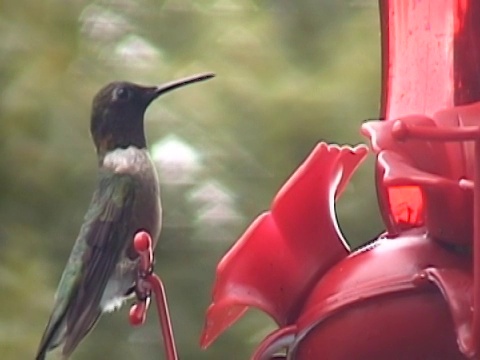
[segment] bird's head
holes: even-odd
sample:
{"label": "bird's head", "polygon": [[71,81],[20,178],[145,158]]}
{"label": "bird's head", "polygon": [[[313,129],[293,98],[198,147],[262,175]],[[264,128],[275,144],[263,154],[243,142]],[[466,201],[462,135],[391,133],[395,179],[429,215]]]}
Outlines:
{"label": "bird's head", "polygon": [[91,123],[91,134],[99,156],[102,157],[108,152],[118,148],[126,148],[130,146],[134,146],[140,148],[146,148],[146,143],[144,129],[144,115],[147,108],[152,101],[161,95],[183,86],[212,78],[215,75],[211,73],[204,73],[181,79],[158,86],[147,87],[128,82],[112,82],[101,89],[94,98],[92,106]]}

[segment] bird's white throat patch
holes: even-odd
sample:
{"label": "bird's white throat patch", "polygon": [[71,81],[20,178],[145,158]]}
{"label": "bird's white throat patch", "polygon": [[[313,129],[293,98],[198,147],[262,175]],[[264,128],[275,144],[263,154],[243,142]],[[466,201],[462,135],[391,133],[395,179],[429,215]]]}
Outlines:
{"label": "bird's white throat patch", "polygon": [[139,149],[133,146],[131,146],[125,149],[119,148],[107,153],[103,160],[103,166],[110,169],[116,173],[130,173],[137,172],[142,170],[142,166],[144,166],[145,160],[148,156],[145,149]]}
{"label": "bird's white throat patch", "polygon": [[119,297],[114,297],[106,301],[102,300],[100,305],[103,312],[112,312],[117,310],[125,303],[126,299],[125,297],[117,296]]}

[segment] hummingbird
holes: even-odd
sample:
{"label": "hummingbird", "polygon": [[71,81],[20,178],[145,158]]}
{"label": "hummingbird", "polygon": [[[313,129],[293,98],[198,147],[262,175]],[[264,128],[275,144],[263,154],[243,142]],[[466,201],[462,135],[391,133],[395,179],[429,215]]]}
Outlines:
{"label": "hummingbird", "polygon": [[139,258],[133,247],[133,237],[140,229],[149,232],[155,244],[161,229],[161,213],[160,192],[157,174],[147,148],[144,126],[144,115],[148,106],[161,95],[183,86],[213,78],[213,73],[203,73],[157,86],[143,86],[128,82],[112,82],[101,89],[93,99],[90,126],[90,130],[98,158],[98,172],[96,188],[56,291],[54,307],[39,345],[36,360],[44,360],[47,352],[62,345],[62,359],[68,359],[78,345],[96,324],[101,314],[118,309],[125,301],[134,294]]}

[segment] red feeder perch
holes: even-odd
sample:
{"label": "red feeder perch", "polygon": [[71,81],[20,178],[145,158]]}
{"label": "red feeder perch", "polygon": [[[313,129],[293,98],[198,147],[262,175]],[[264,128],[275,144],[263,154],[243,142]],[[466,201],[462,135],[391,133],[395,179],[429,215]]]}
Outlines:
{"label": "red feeder perch", "polygon": [[142,325],[145,321],[152,291],[155,296],[156,303],[166,356],[166,360],[178,360],[177,352],[174,339],[165,290],[162,281],[157,275],[153,273],[153,262],[154,264],[151,235],[144,231],[139,231],[134,238],[134,244],[135,250],[140,254],[140,263],[139,272],[136,283],[137,302],[131,307],[129,315],[130,323],[134,326]]}

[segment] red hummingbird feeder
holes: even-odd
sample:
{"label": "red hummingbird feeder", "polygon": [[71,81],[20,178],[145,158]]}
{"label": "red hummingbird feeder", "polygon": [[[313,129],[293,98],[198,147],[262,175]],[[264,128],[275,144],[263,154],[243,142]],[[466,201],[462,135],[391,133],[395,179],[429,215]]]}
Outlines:
{"label": "red hummingbird feeder", "polygon": [[[339,360],[362,359],[480,359],[480,2],[475,0],[380,0],[382,37],[383,77],[381,120],[363,123],[362,133],[369,138],[376,161],[376,181],[379,204],[386,231],[375,240],[355,251],[350,250],[339,228],[334,211],[335,202],[368,152],[365,145],[353,147],[320,143],[278,192],[269,210],[258,217],[218,264],[212,303],[208,309],[200,345],[205,349],[252,306],[261,309],[274,319],[279,327],[259,344],[251,359]],[[170,337],[174,349],[169,321],[161,320],[166,338]],[[133,318],[143,319],[146,307],[140,302]],[[157,293],[157,302],[165,304],[163,289]],[[150,283],[153,275],[140,276]],[[177,359],[174,351],[167,359]]]}

